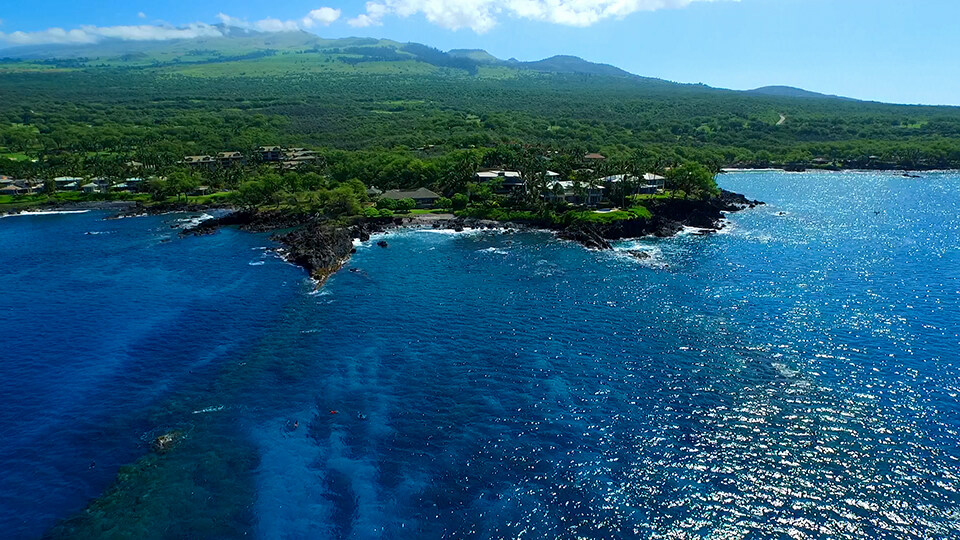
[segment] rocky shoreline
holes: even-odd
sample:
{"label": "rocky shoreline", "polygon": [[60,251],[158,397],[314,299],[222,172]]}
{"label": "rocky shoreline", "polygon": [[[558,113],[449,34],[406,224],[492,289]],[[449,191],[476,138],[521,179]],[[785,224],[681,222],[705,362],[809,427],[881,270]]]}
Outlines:
{"label": "rocky shoreline", "polygon": [[585,224],[563,225],[535,220],[526,222],[505,222],[440,215],[386,218],[355,218],[347,222],[335,221],[317,215],[272,211],[238,210],[217,218],[206,220],[193,227],[180,231],[181,236],[213,234],[223,226],[236,226],[242,230],[254,232],[278,231],[271,238],[283,246],[278,250],[286,260],[304,268],[320,286],[333,274],[338,271],[355,251],[354,240],[368,241],[371,235],[399,228],[429,228],[462,231],[470,229],[551,229],[561,238],[577,242],[591,249],[612,249],[610,241],[648,236],[671,237],[689,226],[713,232],[722,229],[725,214],[765,204],[725,190],[718,197],[708,200],[665,199],[652,201],[647,205],[653,217],[627,220],[606,224]]}

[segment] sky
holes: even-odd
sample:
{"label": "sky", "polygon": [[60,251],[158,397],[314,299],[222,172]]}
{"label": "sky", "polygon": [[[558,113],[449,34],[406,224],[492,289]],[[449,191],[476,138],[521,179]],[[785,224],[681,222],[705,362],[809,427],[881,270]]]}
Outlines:
{"label": "sky", "polygon": [[446,50],[454,48],[479,48],[503,59],[535,60],[559,54],[576,55],[595,62],[607,63],[640,75],[734,89],[747,89],[770,85],[788,85],[830,94],[885,102],[960,105],[960,0],[375,0],[369,1],[309,0],[264,1],[260,0],[6,0],[0,4],[0,46],[36,43],[86,43],[104,39],[171,39],[216,33],[213,24],[222,22],[266,31],[305,30],[326,37],[364,36],[423,43]]}

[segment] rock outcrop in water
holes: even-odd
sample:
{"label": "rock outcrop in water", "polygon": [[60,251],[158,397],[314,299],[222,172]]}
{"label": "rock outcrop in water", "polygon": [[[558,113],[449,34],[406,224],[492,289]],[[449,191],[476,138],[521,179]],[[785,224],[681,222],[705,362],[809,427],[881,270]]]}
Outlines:
{"label": "rock outcrop in water", "polygon": [[[660,199],[650,201],[647,206],[653,217],[624,220],[607,224],[579,223],[568,225],[536,222],[522,223],[509,223],[468,218],[452,218],[433,217],[428,221],[406,218],[357,219],[348,224],[314,215],[275,211],[240,210],[215,219],[210,219],[181,231],[181,236],[211,234],[225,226],[237,226],[243,230],[260,232],[283,229],[294,229],[289,232],[272,236],[274,240],[284,245],[283,255],[287,260],[304,268],[321,284],[341,267],[354,251],[353,240],[368,241],[371,234],[405,226],[430,226],[434,228],[461,231],[468,229],[508,229],[530,227],[554,229],[558,237],[577,242],[589,248],[601,250],[611,249],[610,241],[647,236],[668,237],[677,234],[685,227],[693,227],[709,230],[720,230],[723,226],[724,212],[733,212],[754,207],[764,203],[750,200],[742,195],[723,190],[718,197],[706,200]],[[386,241],[378,243],[386,248]]]}

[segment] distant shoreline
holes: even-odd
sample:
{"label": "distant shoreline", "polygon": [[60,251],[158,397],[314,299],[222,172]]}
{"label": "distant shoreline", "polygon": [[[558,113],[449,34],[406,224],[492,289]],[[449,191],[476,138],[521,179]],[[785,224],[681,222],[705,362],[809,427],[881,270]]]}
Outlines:
{"label": "distant shoreline", "polygon": [[753,168],[731,167],[720,168],[720,174],[747,172],[780,172],[797,173],[801,174],[806,173],[886,173],[898,176],[902,176],[908,173],[960,173],[960,169],[875,169],[853,168],[806,168],[802,170],[792,170],[781,167]]}

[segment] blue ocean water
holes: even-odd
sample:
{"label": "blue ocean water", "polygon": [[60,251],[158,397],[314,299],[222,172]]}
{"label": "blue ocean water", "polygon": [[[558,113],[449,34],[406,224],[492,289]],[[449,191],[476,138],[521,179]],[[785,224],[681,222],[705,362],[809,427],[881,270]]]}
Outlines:
{"label": "blue ocean water", "polygon": [[[960,357],[960,174],[932,172],[917,180],[884,173],[799,174],[756,172],[721,176],[721,185],[771,204],[733,216],[722,234],[624,242],[613,252],[592,252],[542,233],[404,231],[387,235],[388,249],[363,244],[349,264],[316,293],[301,271],[266,253],[268,237],[225,230],[211,237],[172,239],[171,216],[104,221],[99,213],[0,219],[0,308],[6,330],[0,355],[0,528],[15,537],[123,535],[141,537],[385,538],[650,537],[950,537],[960,535]],[[150,452],[151,438],[174,430],[183,441],[168,454]],[[640,262],[626,252],[637,248],[653,256]]]}

